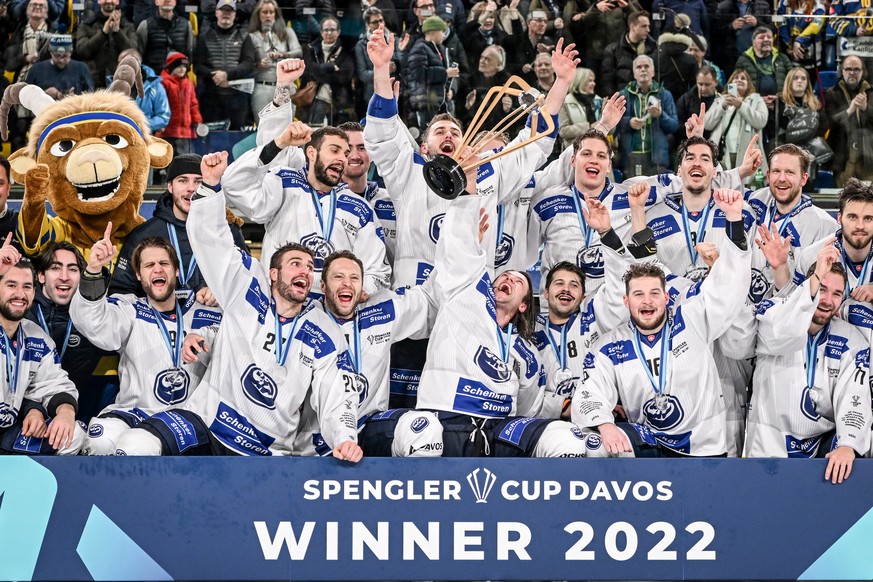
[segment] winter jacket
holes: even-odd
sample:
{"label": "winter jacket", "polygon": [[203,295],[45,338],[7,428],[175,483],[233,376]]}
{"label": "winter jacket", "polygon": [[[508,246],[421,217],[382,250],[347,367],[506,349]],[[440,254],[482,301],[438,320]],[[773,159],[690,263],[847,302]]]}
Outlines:
{"label": "winter jacket", "polygon": [[597,118],[593,106],[593,96],[587,95],[579,95],[570,93],[567,96],[559,112],[559,134],[564,148],[572,146],[576,138],[590,128]]}
{"label": "winter jacket", "polygon": [[[643,139],[652,153],[652,159],[655,164],[661,166],[669,166],[669,148],[667,139],[669,135],[677,131],[679,126],[673,96],[654,81],[647,92],[641,92],[637,87],[636,81],[631,81],[621,92],[627,101],[627,107],[624,115],[619,123],[618,130],[620,137],[620,144],[623,160],[627,160],[632,151],[633,139],[633,132],[640,132]],[[647,104],[650,97],[656,97],[661,100],[662,115],[657,118],[650,118],[642,130],[634,130],[630,125],[630,119],[634,117],[641,118],[645,116],[647,108]]]}
{"label": "winter jacket", "polygon": [[122,17],[118,31],[105,34],[103,28],[108,18],[101,10],[92,13],[78,24],[76,31],[75,56],[87,64],[97,84],[103,88],[102,81],[115,72],[119,54],[128,49],[139,49],[139,43],[135,28],[129,21]]}
{"label": "winter jacket", "polygon": [[314,80],[320,85],[325,84],[329,85],[331,90],[334,110],[348,110],[354,106],[352,87],[355,74],[355,64],[352,52],[343,47],[338,40],[327,55],[324,52],[321,41],[317,41],[310,44],[308,50],[304,53],[305,71],[301,87],[310,80]]}
{"label": "winter jacket", "polygon": [[[716,12],[711,15],[711,27],[710,48],[714,61],[723,69],[728,72],[732,71],[737,60],[742,51],[737,51],[738,35],[742,38],[742,43],[748,42],[743,51],[751,46],[751,33],[754,27],[746,26],[738,32],[731,27],[733,22],[739,15],[738,0],[722,0],[718,4]],[[772,3],[767,0],[750,0],[745,6],[746,14],[755,17],[759,25],[769,25],[772,21]]]}
{"label": "winter jacket", "polygon": [[411,110],[430,111],[436,111],[445,100],[447,76],[447,55],[445,47],[420,39],[410,50],[407,67],[404,74]]}
{"label": "winter jacket", "polygon": [[[616,92],[624,89],[627,84],[633,80],[633,61],[638,55],[636,48],[629,43],[626,34],[618,42],[607,46],[605,50],[602,71],[602,77],[599,83],[598,94],[610,96]],[[656,55],[657,45],[651,38],[647,38],[643,41],[645,45],[644,53],[654,59]]]}
{"label": "winter jacket", "polygon": [[[794,65],[788,57],[781,53],[774,47],[770,58],[775,76],[776,86],[779,88],[783,87],[787,73]],[[750,48],[737,59],[735,69],[742,69],[748,72],[756,89],[759,88],[759,68],[755,56],[753,48]]]}
{"label": "winter jacket", "polygon": [[194,126],[202,122],[199,106],[194,85],[186,76],[180,79],[163,70],[161,74],[161,80],[167,95],[170,108],[170,116],[169,123],[159,135],[159,137],[182,138],[195,138]]}
{"label": "winter jacket", "polygon": [[[677,14],[686,14],[691,20],[690,28],[697,34],[709,38],[709,15],[704,0],[654,0],[652,7],[652,13],[656,14],[660,11],[662,7],[671,10]],[[672,24],[674,19],[668,10],[665,22]],[[653,32],[657,34],[657,27],[653,27]]]}
{"label": "winter jacket", "polygon": [[584,47],[582,54],[585,63],[592,67],[595,62],[603,60],[606,47],[619,41],[627,32],[627,18],[633,11],[642,9],[636,0],[631,0],[625,8],[616,7],[607,12],[601,12],[596,8],[597,0],[590,0],[589,5],[583,16],[580,20],[565,19],[565,24],[577,45]]}
{"label": "winter jacket", "polygon": [[[766,126],[768,118],[768,110],[760,94],[752,93],[746,97],[734,116],[734,107],[723,108],[723,95],[717,96],[711,107],[707,109],[705,117],[705,128],[711,132],[710,139],[718,145],[723,137],[732,128],[738,129],[736,158],[732,157],[728,151],[720,152],[722,166],[726,170],[734,168],[741,164],[744,155],[749,143],[754,135],[758,135],[756,148],[763,152],[763,137],[761,130]],[[767,162],[765,154],[763,160],[762,171],[767,172]]]}
{"label": "winter jacket", "polygon": [[171,51],[178,51],[191,57],[194,47],[195,39],[193,30],[187,19],[174,14],[171,20],[160,17],[152,17],[141,22],[137,29],[138,36],[144,63],[156,71],[163,69],[167,55]]}
{"label": "winter jacket", "polygon": [[229,29],[211,28],[199,35],[194,58],[195,69],[200,85],[210,91],[223,94],[238,94],[234,88],[216,87],[212,80],[212,73],[219,70],[226,72],[228,81],[254,77],[255,51],[254,45],[247,32],[238,26],[234,26]]}
{"label": "winter jacket", "polygon": [[673,96],[680,96],[696,84],[697,62],[693,56],[687,53],[688,48],[692,45],[692,39],[687,35],[675,33],[662,33],[658,39],[657,68],[659,81]]}
{"label": "winter jacket", "polygon": [[[146,238],[156,236],[170,240],[170,229],[174,229],[178,242],[178,251],[180,264],[180,280],[186,280],[185,286],[177,284],[177,288],[185,288],[197,291],[206,285],[196,264],[193,273],[189,269],[193,255],[186,228],[186,222],[176,217],[173,212],[172,194],[165,192],[156,205],[153,217],[134,229],[127,237],[120,251],[118,261],[109,286],[109,294],[120,293],[131,293],[143,298],[144,292],[131,261],[133,251],[140,242]],[[242,221],[234,216],[234,222],[229,224],[235,245],[242,251],[248,252],[239,224]]]}
{"label": "winter jacket", "polygon": [[[873,87],[866,81],[862,81],[857,91],[850,91],[843,79],[825,93],[825,107],[830,125],[830,132],[827,141],[835,153],[831,165],[835,170],[842,171],[850,158],[850,149],[858,152],[867,167],[873,166]],[[849,103],[860,90],[867,94],[867,107],[865,111],[857,112],[849,117],[847,113]]]}
{"label": "winter jacket", "polygon": [[163,130],[169,122],[171,113],[168,97],[160,76],[152,69],[146,65],[142,65],[144,92],[143,97],[136,96],[136,103],[146,115],[150,129],[154,133]]}

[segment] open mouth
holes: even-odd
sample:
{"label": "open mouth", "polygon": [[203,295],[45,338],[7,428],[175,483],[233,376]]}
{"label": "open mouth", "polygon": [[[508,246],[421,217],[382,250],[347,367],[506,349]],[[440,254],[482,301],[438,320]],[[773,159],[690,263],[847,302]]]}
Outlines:
{"label": "open mouth", "polygon": [[73,184],[76,189],[79,200],[90,202],[99,202],[111,199],[119,189],[120,183],[120,176],[110,180],[88,184]]}
{"label": "open mouth", "polygon": [[161,288],[165,287],[167,283],[167,279],[164,277],[157,277],[153,279],[151,283],[153,288],[161,289]]}
{"label": "open mouth", "polygon": [[10,304],[13,308],[20,309],[22,310],[27,308],[27,302],[24,300],[12,300],[11,299]]}
{"label": "open mouth", "polygon": [[449,155],[453,154],[455,150],[454,144],[450,142],[445,142],[440,145],[440,152],[444,154]]}
{"label": "open mouth", "polygon": [[309,282],[307,278],[299,277],[292,280],[291,285],[294,288],[304,293],[307,293],[309,288]]}
{"label": "open mouth", "polygon": [[64,294],[68,293],[72,291],[72,287],[69,285],[56,285],[55,288],[58,293]]}
{"label": "open mouth", "polygon": [[335,179],[339,179],[342,175],[344,168],[344,164],[333,164],[327,168],[328,173]]}
{"label": "open mouth", "polygon": [[347,304],[345,303],[350,303],[353,301],[354,295],[351,291],[342,291],[337,294],[338,300],[342,303]]}
{"label": "open mouth", "polygon": [[589,176],[593,177],[597,177],[601,174],[599,168],[593,167],[589,167],[585,169],[585,171]]}
{"label": "open mouth", "polygon": [[558,301],[563,305],[567,305],[572,304],[574,300],[573,296],[568,293],[562,293],[557,296]]}
{"label": "open mouth", "polygon": [[508,283],[503,283],[497,287],[497,291],[506,295],[510,295],[512,291],[512,286]]}
{"label": "open mouth", "polygon": [[690,177],[695,178],[703,178],[705,175],[702,171],[698,170],[692,170],[689,174]]}
{"label": "open mouth", "polygon": [[654,308],[644,308],[640,309],[640,315],[645,318],[649,318],[655,315],[656,311]]}

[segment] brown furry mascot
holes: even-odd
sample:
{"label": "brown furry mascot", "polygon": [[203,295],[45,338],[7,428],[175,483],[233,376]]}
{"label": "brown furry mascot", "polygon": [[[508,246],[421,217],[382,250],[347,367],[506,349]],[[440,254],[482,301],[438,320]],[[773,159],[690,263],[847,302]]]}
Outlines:
{"label": "brown furry mascot", "polygon": [[[130,97],[134,82],[142,95],[142,84],[139,61],[134,57],[127,57],[120,62],[112,84],[106,91],[70,96],[56,102],[36,86],[18,83],[7,88],[0,106],[0,135],[7,140],[7,115],[11,105],[23,105],[35,114],[27,146],[13,153],[9,158],[13,179],[26,187],[19,217],[18,238],[27,254],[38,254],[50,241],[70,241],[81,250],[87,261],[91,246],[102,238],[108,221],[112,223],[111,241],[120,248],[127,234],[145,220],[138,212],[151,168],[165,168],[172,160],[172,148],[166,141],[151,136],[146,117]],[[50,203],[56,217],[47,216],[45,201]]]}

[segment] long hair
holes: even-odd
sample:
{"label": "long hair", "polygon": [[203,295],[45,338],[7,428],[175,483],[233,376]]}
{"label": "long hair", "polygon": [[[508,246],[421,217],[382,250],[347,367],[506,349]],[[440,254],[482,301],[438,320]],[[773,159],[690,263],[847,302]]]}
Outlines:
{"label": "long hair", "polygon": [[276,0],[259,0],[253,11],[249,21],[249,25],[248,29],[249,33],[260,32],[261,30],[260,13],[264,5],[269,4],[274,7],[276,14],[276,18],[273,24],[271,31],[283,44],[288,38],[286,23],[282,17],[281,10]]}
{"label": "long hair", "polygon": [[752,94],[757,92],[755,85],[751,78],[750,74],[744,69],[736,69],[731,75],[724,89],[727,90],[727,85],[733,82],[739,75],[744,75],[746,79],[747,90],[743,96],[741,97],[746,98]]}
{"label": "long hair", "polygon": [[579,93],[584,93],[584,88],[587,84],[594,73],[591,69],[581,67],[576,69],[574,79],[570,87],[569,92],[570,94]]}
{"label": "long hair", "polygon": [[[808,72],[803,67],[794,67],[787,72],[781,95],[782,100],[786,106],[804,106],[814,111],[819,111],[822,107],[820,101],[813,91]],[[802,75],[806,77],[807,81],[806,87],[800,102],[798,103],[791,89],[793,80],[797,75]]]}

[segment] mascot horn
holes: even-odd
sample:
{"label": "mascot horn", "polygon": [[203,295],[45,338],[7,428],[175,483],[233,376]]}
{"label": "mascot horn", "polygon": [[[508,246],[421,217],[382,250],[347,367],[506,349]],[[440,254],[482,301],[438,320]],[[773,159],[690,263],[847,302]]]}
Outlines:
{"label": "mascot horn", "polygon": [[[56,102],[38,87],[19,82],[7,88],[0,103],[0,135],[5,141],[8,137],[7,118],[12,105],[20,105],[35,113],[27,145],[13,153],[9,159],[13,181],[24,184],[25,191],[19,219],[18,238],[25,252],[35,255],[51,241],[69,240],[87,256],[92,245],[102,237],[107,223],[113,222],[111,239],[119,248],[130,231],[145,220],[138,214],[151,168],[165,168],[172,159],[172,148],[167,142],[151,135],[146,117],[130,97],[132,87],[136,87],[139,95],[143,94],[140,60],[129,55],[120,62],[109,88],[92,93],[68,96]],[[45,202],[50,203],[56,216],[48,217]]]}

